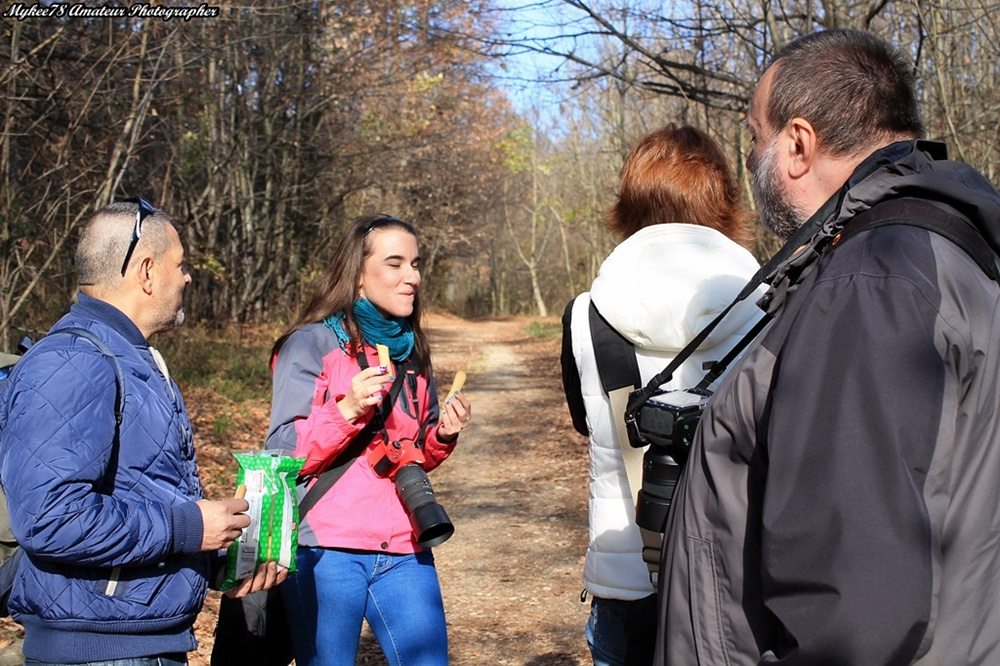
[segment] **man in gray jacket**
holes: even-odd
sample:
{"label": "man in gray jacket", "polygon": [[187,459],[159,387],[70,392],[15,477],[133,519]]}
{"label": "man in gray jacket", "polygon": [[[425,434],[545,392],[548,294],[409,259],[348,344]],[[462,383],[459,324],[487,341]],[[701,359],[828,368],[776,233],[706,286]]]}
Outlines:
{"label": "man in gray jacket", "polygon": [[747,120],[755,145],[747,162],[764,223],[798,249],[771,277],[771,288],[760,304],[776,317],[721,384],[703,416],[669,518],[662,559],[657,664],[1000,664],[1000,289],[995,280],[1000,231],[1000,193],[971,167],[946,160],[944,145],[922,140],[911,68],[893,48],[865,32],[828,31],[800,38],[779,53],[758,84]]}

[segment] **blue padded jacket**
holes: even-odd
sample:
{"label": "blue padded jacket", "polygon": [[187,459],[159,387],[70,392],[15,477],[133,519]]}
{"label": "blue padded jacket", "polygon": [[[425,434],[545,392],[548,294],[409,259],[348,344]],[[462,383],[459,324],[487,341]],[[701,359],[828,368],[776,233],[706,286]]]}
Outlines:
{"label": "blue padded jacket", "polygon": [[195,462],[191,425],[177,385],[160,371],[141,332],[122,312],[102,301],[81,295],[79,303],[51,329],[77,326],[93,330],[115,353],[125,377],[125,410],[116,447],[114,408],[117,387],[113,366],[89,341],[73,335],[51,336],[19,362],[0,394],[0,479],[7,496],[12,531],[27,555],[19,570],[9,604],[13,618],[26,627],[24,654],[34,660],[72,663],[187,652],[196,648],[192,627],[205,596],[213,556],[199,552],[204,527],[197,501],[203,496]]}

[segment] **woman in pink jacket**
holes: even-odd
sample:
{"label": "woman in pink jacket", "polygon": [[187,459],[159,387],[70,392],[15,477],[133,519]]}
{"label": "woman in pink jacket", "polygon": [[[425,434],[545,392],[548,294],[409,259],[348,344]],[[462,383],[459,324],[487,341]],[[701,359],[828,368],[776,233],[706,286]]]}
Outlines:
{"label": "woman in pink jacket", "polygon": [[[301,317],[276,342],[273,351],[273,401],[267,448],[292,450],[306,460],[299,490],[307,505],[317,495],[306,492],[326,470],[341,469],[343,474],[315,502],[299,526],[298,572],[282,586],[298,665],[354,665],[363,619],[367,620],[390,664],[443,665],[448,661],[446,626],[442,598],[430,546],[443,542],[453,531],[442,508],[435,501],[425,473],[437,467],[454,450],[459,432],[471,421],[471,405],[461,393],[439,406],[426,337],[420,326],[418,245],[415,230],[407,223],[383,214],[358,218],[350,226]],[[380,361],[376,345],[387,346],[391,362]]]}

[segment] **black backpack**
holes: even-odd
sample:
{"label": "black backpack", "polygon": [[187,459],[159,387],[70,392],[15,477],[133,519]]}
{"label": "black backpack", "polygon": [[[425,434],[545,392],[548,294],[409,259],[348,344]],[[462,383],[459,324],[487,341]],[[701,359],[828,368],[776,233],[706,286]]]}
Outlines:
{"label": "black backpack", "polygon": [[[0,488],[0,618],[9,615],[7,604],[20,561],[23,557],[23,550],[19,548],[10,529],[6,497]],[[114,354],[107,345],[90,330],[77,327],[67,327],[51,331],[44,340],[56,334],[69,334],[88,339],[113,364],[116,378],[117,390],[115,411],[116,429],[114,451],[117,452],[118,429],[121,424],[124,410],[125,390],[124,374]],[[30,341],[21,343],[25,353],[14,365],[3,368],[8,371],[0,379],[0,389],[23,358],[42,343],[31,345]],[[0,431],[4,425],[0,420]]]}

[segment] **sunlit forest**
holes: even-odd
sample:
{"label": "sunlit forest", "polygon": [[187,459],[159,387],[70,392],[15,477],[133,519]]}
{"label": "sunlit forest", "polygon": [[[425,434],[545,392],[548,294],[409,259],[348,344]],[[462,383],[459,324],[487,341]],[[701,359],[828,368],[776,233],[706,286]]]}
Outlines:
{"label": "sunlit forest", "polygon": [[[947,140],[952,158],[971,163],[996,183],[1000,164],[1000,4],[994,0],[697,0],[660,2],[612,0],[340,0],[223,2],[213,18],[91,18],[76,16],[0,19],[0,89],[4,91],[0,162],[0,349],[11,349],[21,335],[40,336],[65,308],[74,289],[72,257],[80,225],[94,209],[119,198],[142,196],[176,219],[191,261],[193,281],[186,304],[189,322],[215,329],[292,318],[346,223],[359,214],[382,211],[413,222],[420,232],[425,304],[461,316],[558,314],[569,297],[586,288],[615,242],[602,227],[625,153],[641,133],[670,121],[696,124],[724,144],[741,178],[749,139],[741,125],[755,83],[772,54],[795,36],[833,27],[868,29],[902,46],[917,72],[929,138]],[[761,235],[757,253],[764,259],[774,248],[774,239]]]}

